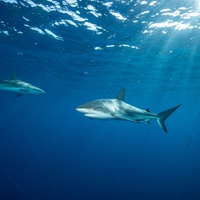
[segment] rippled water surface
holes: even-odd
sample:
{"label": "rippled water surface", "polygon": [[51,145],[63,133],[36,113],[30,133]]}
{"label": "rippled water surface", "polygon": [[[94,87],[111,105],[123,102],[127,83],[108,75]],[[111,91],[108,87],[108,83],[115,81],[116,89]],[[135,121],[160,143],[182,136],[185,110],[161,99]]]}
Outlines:
{"label": "rippled water surface", "polygon": [[[0,80],[9,79],[13,71],[22,80],[42,88],[46,93],[40,96],[29,96],[23,95],[16,98],[14,93],[0,92],[0,164],[0,182],[2,190],[0,199],[67,199],[71,200],[82,199],[155,199],[199,199],[200,155],[199,119],[200,113],[200,4],[200,0],[163,0],[159,1],[131,0],[100,1],[96,0],[65,0],[61,1],[47,0],[0,0]],[[157,113],[181,103],[182,105],[166,122],[169,132],[167,136],[153,120],[151,124],[140,124],[118,121],[107,121],[89,120],[74,109],[79,105],[98,98],[114,98],[121,88],[126,88],[126,102],[144,109],[149,108],[153,112]]]}

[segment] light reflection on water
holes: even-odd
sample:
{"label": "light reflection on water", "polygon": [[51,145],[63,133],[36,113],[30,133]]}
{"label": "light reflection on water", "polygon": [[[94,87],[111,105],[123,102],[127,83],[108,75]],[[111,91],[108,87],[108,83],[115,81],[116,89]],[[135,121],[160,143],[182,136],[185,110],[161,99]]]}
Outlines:
{"label": "light reflection on water", "polygon": [[[156,1],[147,2],[139,0],[135,3],[132,1],[116,1],[112,2],[94,1],[81,2],[74,0],[57,1],[51,0],[45,1],[44,4],[29,0],[20,1],[12,0],[3,0],[2,4],[7,5],[12,7],[21,19],[25,26],[32,31],[35,31],[39,34],[45,34],[57,40],[64,40],[65,38],[54,29],[60,26],[66,28],[71,26],[77,28],[82,27],[97,34],[106,34],[111,31],[106,24],[102,22],[106,19],[116,20],[120,22],[122,26],[135,26],[135,24],[142,24],[143,30],[141,30],[143,34],[149,34],[151,35],[155,33],[160,29],[162,34],[167,34],[169,30],[174,30],[178,31],[190,29],[200,29],[200,25],[199,18],[200,14],[199,10],[200,6],[198,1],[183,2],[179,1],[169,3]],[[24,34],[24,30],[20,30],[20,27],[15,27],[6,21],[6,17],[0,22],[1,26],[0,34],[4,34],[8,35],[13,32],[20,34]],[[31,8],[33,14],[31,15],[26,12],[22,15],[20,12],[22,10]],[[40,21],[40,26],[31,23],[36,16]],[[51,27],[45,20],[44,13],[49,13],[49,20]]]}
{"label": "light reflection on water", "polygon": [[[17,1],[15,0],[2,0],[0,8],[0,34],[7,38],[22,38],[26,36],[31,41],[31,36],[35,36],[32,43],[36,51],[30,51],[32,56],[36,52],[34,70],[38,65],[41,70],[47,70],[60,80],[65,80],[72,79],[73,84],[77,81],[82,80],[86,86],[92,82],[104,82],[113,86],[115,81],[124,83],[118,85],[133,85],[139,89],[148,87],[159,87],[168,81],[169,90],[191,88],[197,92],[199,80],[198,76],[199,54],[199,43],[200,37],[198,33],[200,29],[200,10],[199,1],[184,0],[146,1],[142,0],[132,1],[126,1],[120,0],[112,1],[88,1],[66,0],[60,1],[50,0],[37,2],[32,0]],[[46,46],[54,52],[58,53],[54,59],[53,55],[49,57],[48,52],[42,50],[41,46]],[[27,54],[23,49],[18,52],[23,52],[23,64]],[[42,54],[41,59],[38,59],[38,54]],[[18,55],[20,62],[22,56]],[[52,45],[47,45],[53,41]],[[29,58],[27,58],[29,64]]]}

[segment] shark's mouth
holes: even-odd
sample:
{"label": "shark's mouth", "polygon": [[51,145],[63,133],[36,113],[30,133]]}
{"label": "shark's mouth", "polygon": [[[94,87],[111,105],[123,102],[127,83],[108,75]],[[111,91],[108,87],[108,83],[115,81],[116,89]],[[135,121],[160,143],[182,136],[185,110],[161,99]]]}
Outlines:
{"label": "shark's mouth", "polygon": [[25,93],[27,92],[28,94],[29,90],[27,89],[20,88],[21,93],[22,92],[26,92]]}
{"label": "shark's mouth", "polygon": [[109,113],[105,113],[101,111],[99,111],[92,109],[85,108],[81,107],[77,107],[76,110],[82,113],[84,113],[84,116],[91,118],[104,119],[111,119],[115,118],[114,116]]}

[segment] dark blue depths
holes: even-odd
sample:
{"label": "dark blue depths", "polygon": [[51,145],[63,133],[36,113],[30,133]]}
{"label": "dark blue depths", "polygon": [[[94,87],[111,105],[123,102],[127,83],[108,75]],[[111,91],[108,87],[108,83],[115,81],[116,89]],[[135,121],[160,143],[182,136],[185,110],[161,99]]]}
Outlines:
{"label": "dark blue depths", "polygon": [[[101,2],[83,1],[76,7],[87,21],[107,29],[100,34],[84,27],[81,21],[77,22],[77,27],[71,26],[52,26],[54,22],[65,18],[63,14],[57,11],[48,13],[40,8],[22,6],[23,1],[14,4],[3,1],[0,5],[1,12],[0,53],[0,76],[1,80],[9,78],[13,71],[17,73],[20,79],[44,89],[46,93],[40,96],[24,95],[16,98],[14,93],[0,92],[0,199],[65,199],[69,200],[90,199],[100,200],[105,199],[124,200],[190,199],[195,200],[200,198],[199,186],[200,182],[200,139],[199,135],[200,123],[199,46],[199,29],[194,26],[194,21],[190,22],[191,27],[179,30],[170,25],[163,29],[147,27],[151,21],[155,25],[171,15],[163,15],[159,18],[152,17],[162,10],[169,8],[172,15],[179,8],[185,7],[189,14],[190,7],[180,2],[175,5],[163,1],[156,7],[148,7],[149,3],[139,6],[139,1],[125,5],[119,0],[108,9]],[[98,98],[114,98],[122,87],[126,87],[126,102],[144,109],[150,108],[151,112],[159,113],[164,110],[182,103],[182,105],[166,122],[169,133],[165,134],[153,120],[150,124],[139,124],[121,121],[105,121],[91,120],[74,110],[79,105]],[[90,4],[101,11],[102,17],[89,16],[85,8]],[[112,14],[114,10],[130,20],[120,20]],[[42,29],[43,34],[28,28],[24,24]],[[52,35],[48,35],[45,29],[52,30],[60,39]],[[181,21],[182,8],[180,15],[172,19],[177,22]],[[149,15],[140,15],[143,11],[152,9]],[[131,18],[137,18],[138,23],[133,24]],[[25,23],[22,16],[31,20]],[[14,27],[23,34],[14,31]],[[35,19],[38,15],[42,21]],[[67,7],[74,11],[75,7]],[[131,6],[136,9],[131,12]],[[196,20],[197,27],[199,27],[198,20]],[[48,1],[45,5],[53,1]],[[149,31],[146,35],[145,30]]]}

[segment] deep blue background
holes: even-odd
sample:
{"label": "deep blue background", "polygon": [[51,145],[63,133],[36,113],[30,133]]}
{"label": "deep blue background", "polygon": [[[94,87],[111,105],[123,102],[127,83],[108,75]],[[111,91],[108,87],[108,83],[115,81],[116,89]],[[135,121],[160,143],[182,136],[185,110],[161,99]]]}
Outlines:
{"label": "deep blue background", "polygon": [[[15,93],[0,92],[0,199],[38,199],[58,199],[77,200],[81,199],[150,200],[170,199],[177,200],[200,199],[200,169],[200,82],[199,57],[200,53],[199,44],[200,40],[199,31],[199,6],[193,1],[175,1],[161,1],[150,7],[150,2],[144,4],[139,1],[129,2],[115,1],[109,9],[103,5],[103,1],[81,1],[74,7],[68,2],[66,8],[73,12],[79,11],[81,16],[91,23],[104,28],[100,33],[87,29],[81,21],[75,21],[69,14],[64,14],[58,10],[47,12],[39,7],[33,7],[26,1],[20,1],[12,3],[8,1],[1,1],[0,7],[0,76],[2,80],[9,78],[12,72],[16,72],[20,79],[42,88],[46,93],[40,96],[25,96],[15,97]],[[79,105],[98,98],[114,98],[122,87],[126,88],[126,102],[143,109],[149,108],[152,112],[157,113],[182,103],[182,105],[166,122],[169,133],[165,134],[154,120],[149,124],[138,124],[121,121],[105,121],[91,120],[74,110]],[[190,28],[179,29],[177,25],[151,28],[149,25],[168,21],[190,25]],[[42,34],[29,28],[24,24],[44,30],[49,29],[63,40],[58,40],[46,33]],[[62,19],[73,20],[78,26],[54,26],[53,23]],[[93,5],[103,16],[97,17],[88,13],[87,5]],[[111,14],[111,10],[120,13],[128,20],[120,20]],[[171,9],[168,13],[181,12],[176,15],[163,15],[163,9]],[[43,5],[56,5],[50,1],[44,1]],[[192,13],[198,13],[193,17],[184,17]],[[141,15],[145,11],[151,11],[146,15]],[[106,45],[116,45],[110,48]],[[26,21],[23,17],[30,20]]]}

